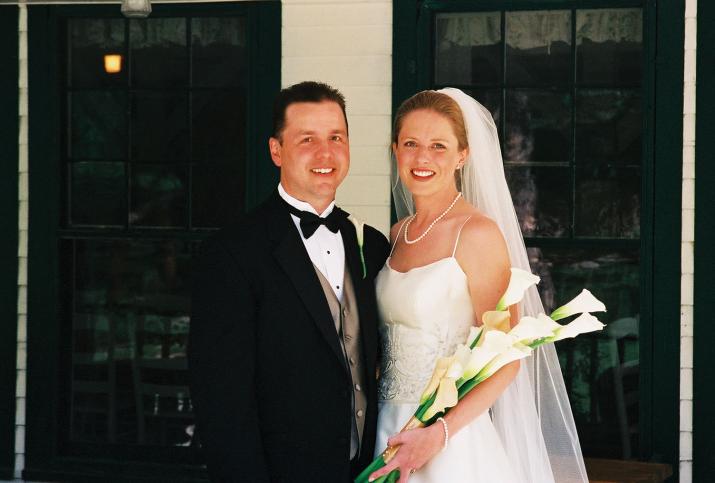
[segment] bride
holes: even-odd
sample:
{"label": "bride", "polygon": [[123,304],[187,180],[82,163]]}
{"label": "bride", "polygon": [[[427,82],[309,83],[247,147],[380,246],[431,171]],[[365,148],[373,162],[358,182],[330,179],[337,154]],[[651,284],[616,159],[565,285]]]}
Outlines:
{"label": "bride", "polygon": [[[480,324],[482,312],[493,310],[507,286],[512,265],[529,271],[528,260],[505,179],[496,128],[489,112],[475,100],[455,88],[438,91],[422,91],[403,103],[396,114],[392,147],[399,177],[394,198],[398,214],[409,214],[391,229],[392,251],[376,281],[383,344],[380,381],[377,450],[381,452],[387,445],[400,446],[396,456],[383,468],[370,475],[371,481],[398,468],[401,483],[478,482],[588,482],[577,437],[553,344],[537,350],[530,359],[510,363],[472,391],[443,417],[429,427],[399,432],[416,408],[438,358],[452,354],[458,345],[465,342],[471,326]],[[513,322],[518,314],[531,315],[544,311],[534,288],[519,306],[511,308]]]}

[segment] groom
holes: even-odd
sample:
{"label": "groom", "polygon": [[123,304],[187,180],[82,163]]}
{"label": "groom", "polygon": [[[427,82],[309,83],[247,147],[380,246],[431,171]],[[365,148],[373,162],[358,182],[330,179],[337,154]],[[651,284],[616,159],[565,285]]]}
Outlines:
{"label": "groom", "polygon": [[373,282],[389,251],[387,240],[376,230],[365,225],[362,264],[356,228],[334,201],[336,191],[349,169],[348,131],[343,95],[322,83],[304,82],[282,90],[274,103],[273,134],[268,143],[272,160],[280,169],[280,184],[271,197],[237,224],[227,227],[203,243],[194,281],[189,349],[192,398],[196,412],[198,431],[212,482],[347,482],[372,461],[377,414],[376,393],[377,312]]}

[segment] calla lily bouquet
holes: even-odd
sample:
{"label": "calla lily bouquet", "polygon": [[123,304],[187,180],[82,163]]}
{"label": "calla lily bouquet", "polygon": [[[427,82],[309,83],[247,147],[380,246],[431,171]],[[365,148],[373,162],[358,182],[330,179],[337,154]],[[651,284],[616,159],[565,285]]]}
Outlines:
{"label": "calla lily bouquet", "polygon": [[[527,357],[538,347],[544,344],[578,336],[580,334],[600,330],[605,326],[590,313],[606,311],[605,305],[585,289],[570,302],[556,309],[549,315],[523,316],[515,326],[511,328],[509,307],[521,301],[528,289],[539,282],[539,277],[521,269],[512,268],[509,286],[497,305],[496,310],[483,313],[481,327],[472,327],[466,342],[460,345],[453,355],[438,359],[432,376],[421,397],[419,406],[402,431],[430,425],[456,405],[465,395],[508,363]],[[370,474],[386,465],[400,449],[396,447],[389,447],[356,478],[355,483],[366,483]],[[398,481],[399,471],[395,470],[375,480],[376,483],[388,483]],[[556,322],[574,315],[579,316],[565,326]]]}

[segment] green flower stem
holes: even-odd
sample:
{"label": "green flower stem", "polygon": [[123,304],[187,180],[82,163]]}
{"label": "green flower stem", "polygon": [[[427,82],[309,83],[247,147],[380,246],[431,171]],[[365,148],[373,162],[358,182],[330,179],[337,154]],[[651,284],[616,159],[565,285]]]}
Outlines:
{"label": "green flower stem", "polygon": [[366,265],[364,257],[363,246],[359,244],[359,250],[360,258],[362,266],[363,273],[362,278],[365,279],[367,275],[367,272]]}
{"label": "green flower stem", "polygon": [[[368,483],[368,477],[375,471],[385,466],[385,463],[382,456],[378,456],[369,466],[360,473],[354,481],[356,483]],[[381,481],[379,478],[376,482]]]}

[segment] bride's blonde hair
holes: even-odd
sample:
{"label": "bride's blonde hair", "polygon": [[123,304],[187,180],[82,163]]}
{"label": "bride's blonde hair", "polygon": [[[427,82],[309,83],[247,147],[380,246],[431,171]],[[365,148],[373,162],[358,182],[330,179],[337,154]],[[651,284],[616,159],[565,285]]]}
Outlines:
{"label": "bride's blonde hair", "polygon": [[426,90],[416,94],[404,101],[397,110],[393,126],[393,142],[397,143],[399,135],[404,119],[408,114],[417,110],[429,110],[437,113],[445,117],[450,123],[458,142],[458,149],[461,150],[468,148],[468,143],[466,129],[462,112],[457,102],[447,95],[433,90]]}
{"label": "bride's blonde hair", "polygon": [[[461,151],[469,147],[466,129],[462,112],[456,101],[446,94],[431,90],[425,90],[414,95],[403,102],[397,110],[393,126],[393,143],[397,144],[399,136],[405,117],[412,112],[419,110],[427,110],[432,111],[445,117],[449,122],[458,141],[458,149]],[[462,179],[460,170],[455,170],[455,183],[458,190],[461,190]]]}

